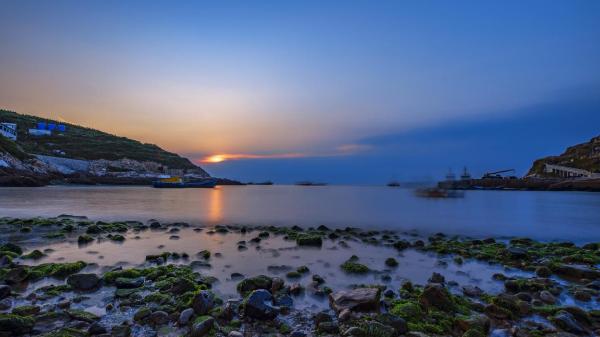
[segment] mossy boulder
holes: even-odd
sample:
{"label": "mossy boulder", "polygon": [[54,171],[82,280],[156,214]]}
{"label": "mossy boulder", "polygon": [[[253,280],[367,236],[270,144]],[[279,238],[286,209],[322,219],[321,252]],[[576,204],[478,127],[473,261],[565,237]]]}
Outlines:
{"label": "mossy boulder", "polygon": [[12,252],[18,255],[21,255],[23,252],[22,248],[19,246],[15,244],[11,243],[7,243],[0,246],[0,251],[7,251]]}
{"label": "mossy boulder", "polygon": [[297,236],[296,241],[297,245],[302,246],[308,246],[321,247],[323,242],[322,243],[322,238],[320,235],[312,234],[301,234]]}
{"label": "mossy boulder", "polygon": [[351,261],[353,260],[349,260],[345,262],[339,267],[344,271],[344,272],[352,274],[365,274],[371,271],[370,270],[367,266],[366,266],[357,262]]}
{"label": "mossy boulder", "polygon": [[8,335],[22,335],[31,332],[35,323],[35,319],[33,317],[17,315],[13,314],[0,314],[0,331]]}
{"label": "mossy boulder", "polygon": [[260,289],[270,290],[272,286],[273,281],[270,277],[263,275],[258,276],[244,279],[237,285],[237,290],[240,294],[244,295],[252,291]]}

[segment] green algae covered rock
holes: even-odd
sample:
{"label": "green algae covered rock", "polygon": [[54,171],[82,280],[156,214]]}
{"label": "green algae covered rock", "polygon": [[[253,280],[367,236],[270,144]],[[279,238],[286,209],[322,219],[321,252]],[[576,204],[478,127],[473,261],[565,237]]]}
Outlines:
{"label": "green algae covered rock", "polygon": [[263,275],[258,276],[244,279],[237,285],[237,290],[240,294],[244,295],[252,291],[260,289],[270,290],[272,286],[273,281],[270,277]]}
{"label": "green algae covered rock", "polygon": [[14,314],[0,314],[0,332],[6,333],[9,335],[20,335],[28,333],[31,331],[35,323],[35,319],[31,317],[27,316],[23,316]]}
{"label": "green algae covered rock", "polygon": [[320,235],[312,234],[301,234],[297,236],[296,241],[297,245],[302,246],[310,246],[321,247],[322,245],[322,239]]}

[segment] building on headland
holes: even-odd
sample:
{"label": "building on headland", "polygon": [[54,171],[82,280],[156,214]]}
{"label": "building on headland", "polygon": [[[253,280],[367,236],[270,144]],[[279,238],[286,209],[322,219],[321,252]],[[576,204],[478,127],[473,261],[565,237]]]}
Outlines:
{"label": "building on headland", "polygon": [[4,123],[0,123],[0,135],[4,137],[8,138],[14,141],[18,140],[17,139],[17,124],[13,123],[6,123],[2,122]]}
{"label": "building on headland", "polygon": [[563,178],[600,178],[600,173],[594,173],[587,170],[569,167],[557,165],[549,164],[547,162],[544,166],[544,173],[556,176]]}
{"label": "building on headland", "polygon": [[60,133],[64,133],[67,129],[65,125],[61,124],[58,124],[50,122],[46,123],[47,122],[39,122],[36,124],[36,128],[28,129],[28,133],[33,136],[48,136],[52,135],[52,132],[55,131]]}

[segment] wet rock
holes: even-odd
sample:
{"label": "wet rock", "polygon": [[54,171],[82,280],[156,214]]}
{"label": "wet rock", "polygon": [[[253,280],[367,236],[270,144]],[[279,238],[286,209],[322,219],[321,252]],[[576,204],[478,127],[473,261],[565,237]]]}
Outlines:
{"label": "wet rock", "polygon": [[276,306],[283,308],[291,309],[293,306],[293,299],[288,295],[282,295],[277,297],[276,297],[274,302]]}
{"label": "wet rock", "polygon": [[180,278],[174,282],[168,290],[171,293],[176,295],[180,295],[190,291],[194,291],[196,286],[195,283],[190,280],[186,278]]}
{"label": "wet rock", "polygon": [[333,317],[326,311],[322,311],[317,313],[313,316],[313,320],[316,326],[323,322],[328,322],[333,321]]}
{"label": "wet rock", "polygon": [[[387,313],[379,315],[375,318],[377,322],[381,323],[386,327],[391,327],[395,333],[392,335],[398,335],[405,334],[408,330],[408,325],[406,321],[402,318],[398,316]],[[385,328],[382,328],[381,331],[385,331]]]}
{"label": "wet rock", "polygon": [[506,251],[507,255],[512,259],[523,259],[528,257],[528,253],[526,249],[521,248],[517,247],[509,247]]}
{"label": "wet rock", "polygon": [[1,300],[0,301],[0,310],[7,310],[11,308],[12,306],[12,300],[9,298],[5,298]]}
{"label": "wet rock", "polygon": [[90,273],[80,273],[71,275],[67,279],[67,283],[72,287],[77,290],[91,290],[95,289],[99,286],[100,282],[100,278],[96,274]]}
{"label": "wet rock", "polygon": [[393,290],[389,289],[387,289],[384,293],[384,297],[390,298],[394,298],[395,296],[395,292]]}
{"label": "wet rock", "polygon": [[338,319],[340,322],[344,322],[349,320],[351,319],[353,315],[351,310],[346,308],[347,309],[342,310],[338,315]]}
{"label": "wet rock", "polygon": [[189,321],[190,321],[194,314],[194,309],[190,308],[187,308],[180,313],[178,320],[178,324],[181,326],[187,325]]}
{"label": "wet rock", "polygon": [[370,311],[379,309],[380,292],[381,292],[379,288],[357,288],[349,291],[340,291],[329,295],[330,306],[337,312],[340,312],[345,309],[349,309],[352,311]]}
{"label": "wet rock", "polygon": [[21,335],[29,333],[33,328],[35,322],[34,318],[25,316],[14,315],[10,314],[0,314],[0,332],[7,336],[16,335]]}
{"label": "wet rock", "polygon": [[321,247],[322,245],[322,239],[320,235],[305,234],[301,234],[296,237],[296,242],[298,246],[310,246]]}
{"label": "wet rock", "polygon": [[550,277],[552,274],[552,272],[548,267],[544,266],[540,266],[536,268],[535,272],[538,277],[545,277],[543,278]]}
{"label": "wet rock", "polygon": [[290,294],[296,296],[301,294],[304,290],[304,289],[301,284],[297,283],[293,283],[292,285],[291,283],[289,290]]}
{"label": "wet rock", "polygon": [[476,286],[468,285],[462,287],[463,294],[470,297],[478,297],[482,295],[483,294],[483,290]]}
{"label": "wet rock", "polygon": [[240,273],[235,272],[230,275],[231,280],[240,280],[244,278],[245,277],[244,275]]}
{"label": "wet rock", "polygon": [[152,313],[151,309],[150,309],[146,307],[142,307],[134,314],[133,319],[138,322],[143,321],[149,317]]}
{"label": "wet rock", "polygon": [[204,261],[200,261],[196,260],[198,261],[192,261],[189,266],[195,269],[198,268],[198,269],[203,268],[210,268],[213,266],[208,262]]}
{"label": "wet rock", "polygon": [[486,315],[492,318],[502,320],[509,319],[507,318],[511,317],[511,312],[495,304],[489,304],[485,306],[484,311]]}
{"label": "wet rock", "polygon": [[149,316],[148,320],[155,325],[161,325],[165,324],[169,322],[169,314],[163,311],[155,311]]}
{"label": "wet rock", "polygon": [[569,278],[579,280],[583,279],[594,280],[600,279],[600,271],[594,268],[589,267],[584,265],[577,265],[563,264],[554,268],[555,273],[566,278]]}
{"label": "wet rock", "polygon": [[144,283],[144,279],[140,277],[141,278],[128,278],[120,277],[115,280],[115,285],[117,288],[126,289],[132,289],[141,287]]}
{"label": "wet rock", "polygon": [[324,322],[320,323],[317,327],[317,332],[322,333],[337,334],[339,331],[339,327],[337,323],[335,322],[329,321],[331,322]]}
{"label": "wet rock", "polygon": [[556,303],[556,298],[548,291],[544,290],[540,292],[539,296],[540,300],[548,304],[552,304]]}
{"label": "wet rock", "polygon": [[263,289],[259,289],[252,292],[244,302],[244,312],[246,317],[262,320],[267,320],[274,319],[278,313],[278,309],[272,305],[272,296],[270,292]]}
{"label": "wet rock", "polygon": [[592,296],[591,295],[589,292],[581,290],[579,290],[574,292],[574,298],[580,301],[587,302],[591,301]]}
{"label": "wet rock", "polygon": [[557,314],[550,318],[551,322],[563,330],[569,332],[577,334],[583,334],[587,331],[574,319],[573,315],[566,311],[562,310],[557,313]]}
{"label": "wet rock", "polygon": [[194,311],[197,315],[204,315],[208,313],[214,306],[214,299],[215,299],[214,295],[211,291],[203,290],[193,298],[192,303],[192,307]]}
{"label": "wet rock", "polygon": [[426,308],[433,307],[443,311],[448,311],[453,309],[454,305],[451,299],[447,290],[440,284],[432,283],[434,284],[428,284],[424,289],[419,299],[420,303],[426,307]]}
{"label": "wet rock", "polygon": [[237,285],[237,289],[240,294],[245,294],[252,291],[260,289],[269,290],[272,288],[272,278],[264,275],[260,275],[258,276],[244,279]]}
{"label": "wet rock", "polygon": [[84,322],[93,323],[101,319],[97,316],[89,312],[81,310],[66,310],[65,312],[67,313],[69,317],[75,320],[84,321]]}
{"label": "wet rock", "polygon": [[39,306],[33,305],[25,305],[23,306],[15,307],[12,311],[13,314],[24,316],[32,316],[36,315],[40,313],[41,309]]}
{"label": "wet rock", "polygon": [[520,292],[515,295],[518,299],[519,299],[526,302],[530,302],[533,300],[532,295],[526,292]]}
{"label": "wet rock", "polygon": [[91,335],[98,335],[107,333],[107,329],[102,325],[101,324],[96,322],[96,323],[91,324],[88,329],[88,333]]}
{"label": "wet rock", "polygon": [[429,279],[428,282],[431,283],[441,283],[439,284],[445,283],[445,279],[444,276],[436,272],[435,271]]}
{"label": "wet rock", "polygon": [[358,327],[349,327],[343,334],[343,336],[348,337],[362,337],[365,335],[365,331]]}
{"label": "wet rock", "polygon": [[4,277],[5,282],[8,284],[17,284],[23,282],[29,275],[29,270],[22,266],[18,266],[18,267],[11,269]]}
{"label": "wet rock", "polygon": [[271,292],[274,293],[275,293],[283,289],[285,282],[284,284],[284,280],[278,277],[273,277],[275,278],[272,278]]}
{"label": "wet rock", "polygon": [[112,337],[129,337],[131,334],[131,328],[128,324],[124,323],[125,324],[114,326],[112,327],[111,334]]}
{"label": "wet rock", "polygon": [[244,336],[241,332],[237,331],[232,331],[226,336],[229,337],[244,337]]}
{"label": "wet rock", "polygon": [[0,285],[0,299],[3,299],[11,295],[11,291],[12,291],[11,287],[7,285]]}
{"label": "wet rock", "polygon": [[325,281],[320,275],[316,274],[315,273],[312,277],[312,280],[315,282],[320,285],[321,284],[325,283]]}

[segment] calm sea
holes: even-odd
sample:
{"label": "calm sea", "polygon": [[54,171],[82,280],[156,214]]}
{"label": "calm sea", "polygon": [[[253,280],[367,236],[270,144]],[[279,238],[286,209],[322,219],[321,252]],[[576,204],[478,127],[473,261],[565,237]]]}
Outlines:
{"label": "calm sea", "polygon": [[62,214],[85,215],[92,219],[113,220],[147,220],[152,218],[165,221],[183,221],[201,224],[255,224],[316,226],[322,224],[332,227],[344,227],[348,226],[377,229],[416,230],[422,233],[438,232],[476,236],[526,236],[542,240],[571,240],[579,242],[600,241],[600,193],[576,192],[486,191],[467,191],[463,199],[426,199],[416,197],[411,189],[368,186],[334,186],[312,187],[288,186],[222,186],[215,189],[154,189],[150,187],[93,187],[53,186],[40,188],[0,188],[0,216],[14,217],[55,216]]}

